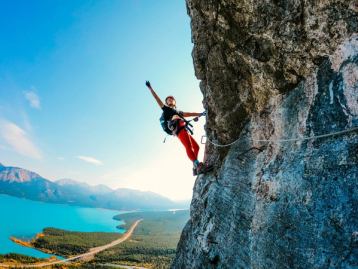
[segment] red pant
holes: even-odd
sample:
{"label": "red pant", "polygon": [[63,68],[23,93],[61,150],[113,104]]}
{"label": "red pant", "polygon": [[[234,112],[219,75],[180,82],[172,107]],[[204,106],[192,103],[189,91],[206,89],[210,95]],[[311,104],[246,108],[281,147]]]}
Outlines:
{"label": "red pant", "polygon": [[[198,144],[194,139],[187,131],[185,128],[181,130],[177,135],[179,139],[184,146],[186,150],[186,152],[190,160],[193,161],[197,160],[198,156],[199,149],[199,145]],[[179,121],[179,126],[185,126],[185,122],[183,121]]]}

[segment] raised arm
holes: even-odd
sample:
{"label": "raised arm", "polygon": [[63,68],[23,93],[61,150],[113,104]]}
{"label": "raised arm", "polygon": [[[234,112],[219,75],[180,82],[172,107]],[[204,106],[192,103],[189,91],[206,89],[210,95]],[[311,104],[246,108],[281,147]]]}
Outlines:
{"label": "raised arm", "polygon": [[150,82],[148,81],[146,81],[146,86],[148,87],[152,94],[155,99],[160,107],[161,109],[164,105],[160,98],[159,97],[152,88]]}
{"label": "raised arm", "polygon": [[183,112],[183,117],[193,117],[202,116],[203,114],[202,113],[188,112]]}

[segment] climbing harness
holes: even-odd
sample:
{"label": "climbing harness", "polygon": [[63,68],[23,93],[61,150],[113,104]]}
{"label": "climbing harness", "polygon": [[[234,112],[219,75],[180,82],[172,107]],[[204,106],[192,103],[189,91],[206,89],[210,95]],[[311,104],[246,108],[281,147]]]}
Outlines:
{"label": "climbing harness", "polygon": [[[206,114],[204,111],[201,115],[194,118],[190,120],[186,120],[183,116],[178,114],[178,115],[185,123],[185,125],[181,127],[178,128],[177,133],[183,129],[185,129],[189,131],[192,136],[193,134],[194,127],[191,123],[192,121],[196,122],[198,121],[200,117],[205,116]],[[163,141],[164,144],[166,141],[166,139],[169,135],[170,134],[166,135]]]}
{"label": "climbing harness", "polygon": [[183,116],[179,115],[179,116],[185,123],[185,125],[181,127],[177,127],[179,128],[176,130],[177,135],[182,129],[185,129],[189,131],[192,136],[193,134],[193,126],[190,122],[193,120],[186,120]]}
{"label": "climbing harness", "polygon": [[[298,138],[284,139],[279,139],[275,140],[269,139],[270,140],[262,139],[252,139],[252,141],[257,142],[286,142],[301,141],[314,139],[332,136],[338,135],[351,132],[356,131],[358,130],[358,127],[354,127],[349,129],[348,129],[331,133],[314,136]],[[205,135],[203,135],[201,139],[201,144],[206,144],[206,142],[203,142],[203,138],[206,137],[206,140],[213,145],[217,147],[227,147],[232,145],[236,143],[240,138],[230,143],[226,144],[220,144],[216,143],[211,140]]]}
{"label": "climbing harness", "polygon": [[186,129],[190,132],[191,136],[193,133],[192,129],[193,127],[190,123],[191,120],[189,121],[184,118],[181,113],[176,113],[175,115],[179,116],[185,123],[185,125],[180,127],[178,127],[179,121],[179,119],[171,120],[165,120],[164,113],[163,113],[160,118],[159,120],[163,130],[169,135],[173,135],[175,133],[179,133],[179,131],[185,128]]}

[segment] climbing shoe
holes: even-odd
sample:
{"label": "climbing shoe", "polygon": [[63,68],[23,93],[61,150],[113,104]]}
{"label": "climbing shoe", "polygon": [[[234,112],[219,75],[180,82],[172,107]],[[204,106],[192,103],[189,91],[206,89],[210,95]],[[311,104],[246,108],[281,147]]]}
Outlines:
{"label": "climbing shoe", "polygon": [[198,167],[202,165],[203,165],[203,163],[196,160],[194,161],[193,172],[193,176],[194,176],[198,175],[197,170]]}
{"label": "climbing shoe", "polygon": [[212,165],[208,165],[201,162],[200,162],[196,169],[196,175],[203,174],[204,174],[212,170],[213,170],[214,166]]}
{"label": "climbing shoe", "polygon": [[194,166],[193,168],[193,176],[196,176],[197,174],[197,170]]}
{"label": "climbing shoe", "polygon": [[201,168],[204,164],[201,162],[199,162],[196,166],[194,163],[193,172],[193,176],[197,176],[198,174],[198,168],[201,169],[203,168]]}

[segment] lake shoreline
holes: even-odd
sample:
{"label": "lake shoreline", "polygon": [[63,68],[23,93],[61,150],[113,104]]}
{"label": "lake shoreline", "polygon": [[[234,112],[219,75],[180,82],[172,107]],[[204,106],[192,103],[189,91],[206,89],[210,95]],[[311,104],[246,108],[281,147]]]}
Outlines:
{"label": "lake shoreline", "polygon": [[[83,255],[74,266],[93,266],[96,268],[105,264],[123,265],[129,269],[141,267],[142,268],[161,268],[168,267],[174,257],[176,249],[183,227],[190,217],[189,210],[177,210],[175,211],[158,211],[134,212],[129,214],[125,214],[120,217],[126,225],[133,225],[138,219],[143,219],[140,225],[125,243],[112,246],[113,241],[118,240],[119,233],[86,233],[66,231],[53,228],[47,228],[43,230],[44,238],[40,238],[41,242],[33,243],[43,251],[50,252],[40,248],[44,247],[64,257],[74,258]],[[91,251],[98,250],[105,246],[112,245],[109,249],[104,249],[94,255]],[[28,244],[30,243],[26,240],[21,240]],[[21,263],[21,259],[14,259]],[[39,263],[39,261],[35,261],[31,263]],[[140,253],[137,252],[140,248]]]}
{"label": "lake shoreline", "polygon": [[[12,253],[37,258],[49,258],[49,254],[32,247],[28,242],[39,236],[41,232],[47,227],[57,227],[60,229],[71,231],[92,232],[115,232],[124,233],[124,229],[119,229],[122,223],[112,217],[129,211],[112,210],[100,208],[90,208],[59,204],[50,204],[12,196],[4,194],[0,194],[0,212],[2,212],[2,225],[6,228],[0,230],[0,255],[6,255]],[[15,212],[22,212],[20,215]],[[12,236],[14,240],[10,240]]]}
{"label": "lake shoreline", "polygon": [[47,261],[47,259],[51,261],[64,259],[67,257],[63,257],[56,254],[47,249],[42,248],[38,248],[33,245],[33,241],[34,242],[39,238],[44,237],[44,234],[42,233],[37,233],[36,236],[29,241],[22,240],[13,236],[10,237],[10,240],[16,244],[25,247],[30,248],[43,252],[43,253],[53,255],[46,259]]}

